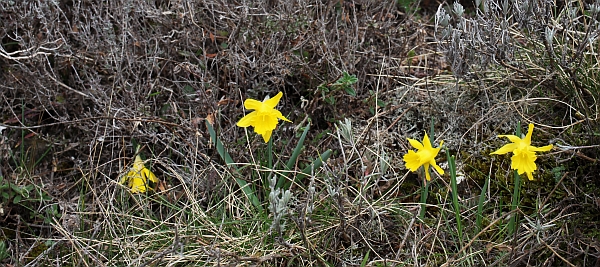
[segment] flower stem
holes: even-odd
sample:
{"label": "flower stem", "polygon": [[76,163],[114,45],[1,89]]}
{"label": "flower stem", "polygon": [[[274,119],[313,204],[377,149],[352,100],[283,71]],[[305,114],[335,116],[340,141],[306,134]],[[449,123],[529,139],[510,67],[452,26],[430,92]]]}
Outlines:
{"label": "flower stem", "polygon": [[[517,209],[518,206],[520,202],[520,194],[521,180],[517,170],[514,170],[514,189],[512,199],[511,208],[511,212],[512,212]],[[519,220],[519,214],[515,212],[513,216],[511,216],[508,227],[509,233],[510,234],[512,234],[516,232]],[[521,138],[521,131],[520,122],[518,122],[516,130],[516,135]]]}
{"label": "flower stem", "polygon": [[269,169],[273,169],[273,138],[271,138],[268,143],[267,146],[267,160],[268,158],[267,166]]}
{"label": "flower stem", "polygon": [[[516,210],[519,204],[520,200],[520,193],[521,181],[520,176],[516,170],[514,172],[514,183],[515,181],[514,188],[511,206],[511,211],[512,211]],[[519,220],[519,215],[518,213],[514,213],[509,222],[509,234],[511,234],[515,233],[517,229],[516,230]]]}
{"label": "flower stem", "polygon": [[[424,219],[426,207],[426,203],[428,195],[428,188],[429,184],[427,180],[425,179],[423,179],[424,182],[422,187],[421,194],[420,203],[421,201],[421,207],[419,215],[420,220],[423,221]],[[423,170],[426,171],[428,170]]]}
{"label": "flower stem", "polygon": [[[426,207],[426,203],[428,195],[428,188],[429,184],[426,178],[424,181],[422,189],[420,203],[421,201],[421,207],[419,217],[422,221],[424,219]],[[431,117],[430,124],[430,134],[431,138],[430,140],[430,144],[432,147],[435,139],[434,126],[434,117]],[[429,169],[427,169],[423,168],[424,172],[429,172]]]}

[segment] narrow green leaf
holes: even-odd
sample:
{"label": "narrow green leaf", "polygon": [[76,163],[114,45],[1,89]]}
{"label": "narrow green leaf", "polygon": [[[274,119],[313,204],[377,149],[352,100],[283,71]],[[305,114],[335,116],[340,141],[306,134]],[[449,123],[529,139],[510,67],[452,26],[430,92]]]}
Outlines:
{"label": "narrow green leaf", "polygon": [[434,147],[435,136],[434,121],[434,117],[431,117],[430,124],[430,132],[429,134],[431,146]]}
{"label": "narrow green leaf", "polygon": [[370,250],[368,250],[363,259],[360,266],[363,267],[367,266],[368,261],[370,252]]}
{"label": "narrow green leaf", "polygon": [[51,144],[45,151],[36,161],[33,166],[34,169],[41,161],[50,151],[52,149],[53,145]]}
{"label": "narrow green leaf", "polygon": [[[206,125],[210,135],[212,142],[215,146],[217,148],[217,152],[226,163],[230,167],[235,171],[234,175],[239,175],[239,171],[235,165],[233,160],[226,150],[222,142],[218,139],[215,131],[211,124],[206,119]],[[259,211],[262,211],[262,207],[259,200],[256,195],[253,189],[248,184],[245,180],[235,177],[235,181],[251,202]]]}
{"label": "narrow green leaf", "polygon": [[458,201],[458,195],[456,175],[456,166],[454,156],[451,156],[448,149],[446,149],[446,155],[447,155],[450,172],[451,183],[452,195],[452,200],[454,208],[457,225],[458,232],[460,244],[463,244],[463,232],[460,211],[460,204]]}
{"label": "narrow green leaf", "polygon": [[[305,139],[310,128],[310,121],[304,128],[304,130],[291,156],[288,160],[286,164],[286,170],[292,170],[295,165],[298,158],[302,150]],[[277,188],[281,188],[289,177],[289,173],[288,176],[280,176],[280,177],[277,183]]]}
{"label": "narrow green leaf", "polygon": [[286,165],[287,169],[290,170],[295,166],[296,161],[300,154],[302,150],[305,139],[310,128],[310,121],[304,128],[304,130],[291,156]]}
{"label": "narrow green leaf", "polygon": [[220,156],[225,162],[228,166],[229,165],[234,163],[232,158],[231,157],[225,149],[223,143],[217,138],[216,133],[214,129],[210,123],[206,119],[206,125],[213,143],[217,149],[217,151]]}
{"label": "narrow green leaf", "polygon": [[[311,164],[304,169],[303,169],[301,173],[297,174],[294,180],[297,182],[299,182],[306,177],[312,174],[312,171],[317,169],[321,167],[323,164],[323,162],[327,160],[332,154],[332,151],[333,150],[329,149],[322,154],[321,154],[319,158],[315,159]],[[287,181],[283,188],[286,190],[291,186],[291,182]]]}
{"label": "narrow green leaf", "polygon": [[480,195],[479,197],[477,210],[476,223],[478,231],[478,232],[481,231],[482,227],[482,222],[483,216],[482,218],[483,207],[485,200],[485,194],[489,185],[490,178],[489,175],[485,181],[485,182]]}

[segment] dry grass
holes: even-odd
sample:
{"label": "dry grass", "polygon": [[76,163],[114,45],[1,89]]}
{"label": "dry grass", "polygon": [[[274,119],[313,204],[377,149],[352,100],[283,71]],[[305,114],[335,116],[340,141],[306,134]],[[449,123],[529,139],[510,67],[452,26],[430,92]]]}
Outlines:
{"label": "dry grass", "polygon": [[[594,266],[600,257],[598,159],[597,108],[569,93],[586,93],[595,83],[597,61],[583,70],[578,81],[587,87],[562,94],[543,81],[542,69],[499,66],[478,72],[479,79],[458,80],[451,74],[434,37],[433,15],[405,13],[394,1],[266,1],[259,3],[231,1],[132,1],[67,1],[24,3],[0,0],[0,83],[1,107],[0,166],[1,186],[0,237],[7,253],[4,257],[0,245],[0,263],[15,266],[371,266]],[[263,139],[234,125],[243,115],[242,101],[247,98],[259,99],[285,92],[279,108],[294,124],[282,123],[273,136],[274,162],[286,162],[297,142],[301,124],[313,123],[302,154],[291,174],[292,178],[328,148],[335,151],[325,165],[291,186],[293,196],[283,233],[272,232],[266,179],[270,173],[285,174],[288,170],[265,168]],[[421,177],[405,170],[402,156],[409,148],[405,138],[420,138],[434,117],[436,135],[457,158],[458,172],[466,179],[458,185],[465,238],[459,242],[447,175],[435,177],[430,187],[426,218],[419,220]],[[502,144],[495,135],[511,133],[518,120],[536,123],[535,143],[554,143],[559,148],[539,156],[535,182],[524,183],[520,227],[514,235],[508,235],[506,229],[512,184],[509,157],[490,157],[488,153]],[[133,195],[118,182],[131,166],[138,143],[147,165],[161,180],[155,193]],[[358,76],[355,98],[338,89],[323,95],[318,86],[329,86],[345,72]],[[227,166],[219,156],[204,121],[212,121],[237,167]],[[477,201],[485,180],[491,179],[484,203],[484,230],[476,230]],[[253,206],[236,183],[236,177],[250,183],[262,204],[262,211]],[[345,130],[339,122],[348,117],[353,125]],[[334,105],[325,101],[329,97],[336,99]]]}

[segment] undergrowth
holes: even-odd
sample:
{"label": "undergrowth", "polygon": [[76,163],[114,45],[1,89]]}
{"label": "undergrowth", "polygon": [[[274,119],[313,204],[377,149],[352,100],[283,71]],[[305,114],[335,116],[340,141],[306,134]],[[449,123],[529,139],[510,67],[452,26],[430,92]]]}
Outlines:
{"label": "undergrowth", "polygon": [[[594,266],[599,256],[600,207],[598,105],[598,4],[569,1],[557,5],[547,1],[482,1],[467,9],[458,4],[442,5],[434,15],[409,1],[264,1],[259,3],[227,1],[134,1],[45,1],[30,3],[0,0],[0,263],[12,266],[194,266],[198,265],[325,266]],[[554,145],[551,151],[536,154],[534,180],[515,179],[511,156],[489,154],[508,143],[497,135],[515,134],[516,125],[536,124],[531,146]],[[284,93],[276,109],[291,122],[280,122],[266,141],[263,132],[235,126],[250,110],[245,110],[245,99],[261,100]],[[442,149],[433,157],[444,173],[426,167],[410,172],[404,155],[426,134]]]}

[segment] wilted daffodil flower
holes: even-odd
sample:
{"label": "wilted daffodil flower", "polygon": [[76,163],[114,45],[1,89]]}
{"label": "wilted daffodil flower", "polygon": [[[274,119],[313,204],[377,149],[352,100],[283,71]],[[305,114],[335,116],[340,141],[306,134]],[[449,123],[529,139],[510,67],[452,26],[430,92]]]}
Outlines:
{"label": "wilted daffodil flower", "polygon": [[284,117],[281,112],[275,109],[281,98],[284,93],[280,92],[277,95],[262,102],[254,99],[248,99],[244,101],[244,107],[249,110],[254,110],[238,121],[237,126],[244,127],[253,126],[255,132],[263,137],[266,144],[269,141],[273,131],[276,127],[279,119],[289,122],[292,122]]}
{"label": "wilted daffodil flower", "polygon": [[532,174],[537,168],[535,161],[537,157],[535,152],[542,152],[551,150],[553,146],[551,144],[546,146],[540,147],[531,146],[531,138],[534,127],[534,124],[528,124],[528,132],[523,139],[514,135],[500,135],[497,137],[506,137],[513,143],[504,146],[491,154],[505,154],[509,152],[513,153],[511,160],[511,169],[517,170],[519,175],[525,173],[526,173],[529,180],[533,180],[533,176]]}
{"label": "wilted daffodil flower", "polygon": [[152,187],[150,187],[149,182],[158,183],[157,177],[148,169],[144,165],[143,161],[139,155],[137,155],[134,162],[133,166],[127,174],[123,176],[120,182],[121,184],[125,184],[125,182],[128,182],[127,186],[130,188],[132,193],[143,193],[149,190],[152,190]]}
{"label": "wilted daffodil flower", "polygon": [[444,171],[436,163],[435,158],[439,152],[443,143],[443,141],[440,142],[440,147],[436,148],[432,148],[430,140],[426,132],[422,143],[417,140],[412,139],[408,139],[409,143],[415,148],[417,149],[417,153],[413,150],[409,150],[407,154],[404,155],[403,160],[405,161],[405,165],[409,170],[414,172],[421,166],[423,166],[425,171],[427,182],[431,179],[429,171],[429,165],[433,166],[439,174],[443,175]]}

